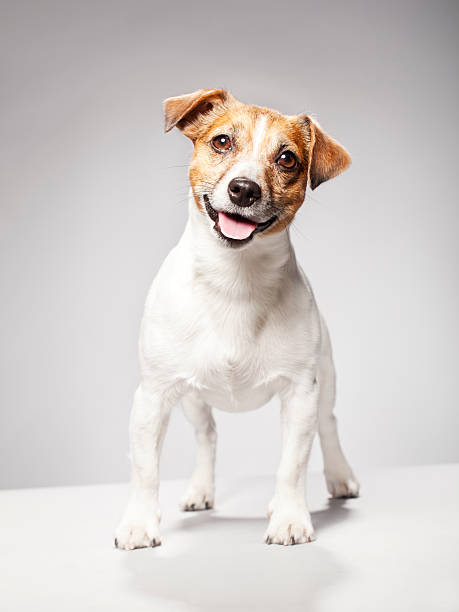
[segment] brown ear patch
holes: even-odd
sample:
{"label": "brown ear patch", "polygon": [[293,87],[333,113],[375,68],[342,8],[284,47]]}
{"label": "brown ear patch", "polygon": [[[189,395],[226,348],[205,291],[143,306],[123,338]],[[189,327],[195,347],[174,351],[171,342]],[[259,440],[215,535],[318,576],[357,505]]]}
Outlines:
{"label": "brown ear patch", "polygon": [[313,121],[310,117],[304,117],[309,127],[311,136],[311,148],[309,170],[309,181],[312,191],[322,183],[338,175],[346,169],[351,164],[351,159],[346,149],[322,130],[318,124]]}
{"label": "brown ear patch", "polygon": [[228,99],[229,95],[225,90],[219,89],[202,89],[190,94],[169,98],[164,101],[164,114],[165,122],[164,126],[165,132],[169,132],[172,128],[177,127],[189,137],[192,138],[200,121],[203,118],[211,112],[216,104],[222,104]]}

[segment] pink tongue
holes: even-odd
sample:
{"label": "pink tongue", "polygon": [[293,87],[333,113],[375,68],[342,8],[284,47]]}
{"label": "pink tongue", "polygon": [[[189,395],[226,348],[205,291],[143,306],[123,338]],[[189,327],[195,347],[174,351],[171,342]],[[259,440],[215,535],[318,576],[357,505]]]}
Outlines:
{"label": "pink tongue", "polygon": [[248,238],[257,226],[257,224],[249,221],[242,221],[234,218],[220,211],[218,215],[219,226],[222,233],[229,238],[242,240],[243,239]]}

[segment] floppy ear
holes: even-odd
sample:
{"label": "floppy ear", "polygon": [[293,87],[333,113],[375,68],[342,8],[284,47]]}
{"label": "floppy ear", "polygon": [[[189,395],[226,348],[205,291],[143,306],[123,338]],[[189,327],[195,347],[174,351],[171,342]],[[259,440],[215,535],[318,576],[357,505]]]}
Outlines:
{"label": "floppy ear", "polygon": [[219,89],[202,89],[192,93],[180,96],[168,98],[164,102],[164,111],[165,121],[164,128],[166,133],[176,126],[186,135],[192,139],[196,134],[201,120],[216,107],[221,106],[229,99],[230,95],[225,90]]}
{"label": "floppy ear", "polygon": [[346,169],[351,164],[351,158],[347,151],[336,141],[325,133],[315,121],[306,115],[305,119],[309,127],[311,142],[309,168],[309,181],[312,191],[322,183],[338,175]]}

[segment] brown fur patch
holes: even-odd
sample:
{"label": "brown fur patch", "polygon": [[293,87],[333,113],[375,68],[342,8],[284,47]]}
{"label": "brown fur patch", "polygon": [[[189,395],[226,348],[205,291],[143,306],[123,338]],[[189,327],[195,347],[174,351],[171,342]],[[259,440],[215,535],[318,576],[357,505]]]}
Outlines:
{"label": "brown fur patch", "polygon": [[304,117],[312,134],[313,143],[309,175],[310,185],[313,190],[323,182],[335,177],[346,169],[350,165],[351,161],[350,155],[341,145],[322,130],[318,124],[308,117]]}
{"label": "brown fur patch", "polygon": [[164,128],[166,133],[176,126],[193,140],[193,136],[198,129],[203,117],[208,114],[216,114],[212,112],[215,106],[221,107],[233,97],[223,89],[203,89],[186,95],[168,98],[163,102],[164,110],[165,125]]}

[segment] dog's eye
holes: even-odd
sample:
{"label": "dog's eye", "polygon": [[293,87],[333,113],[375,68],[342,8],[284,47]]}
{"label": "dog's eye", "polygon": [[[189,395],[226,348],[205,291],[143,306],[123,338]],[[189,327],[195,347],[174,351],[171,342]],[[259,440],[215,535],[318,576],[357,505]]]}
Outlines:
{"label": "dog's eye", "polygon": [[277,163],[284,168],[288,169],[292,169],[296,167],[297,163],[297,160],[295,155],[290,151],[284,151],[277,159]]}
{"label": "dog's eye", "polygon": [[211,142],[214,149],[220,152],[221,151],[227,151],[231,149],[231,141],[228,135],[218,135],[213,138]]}

